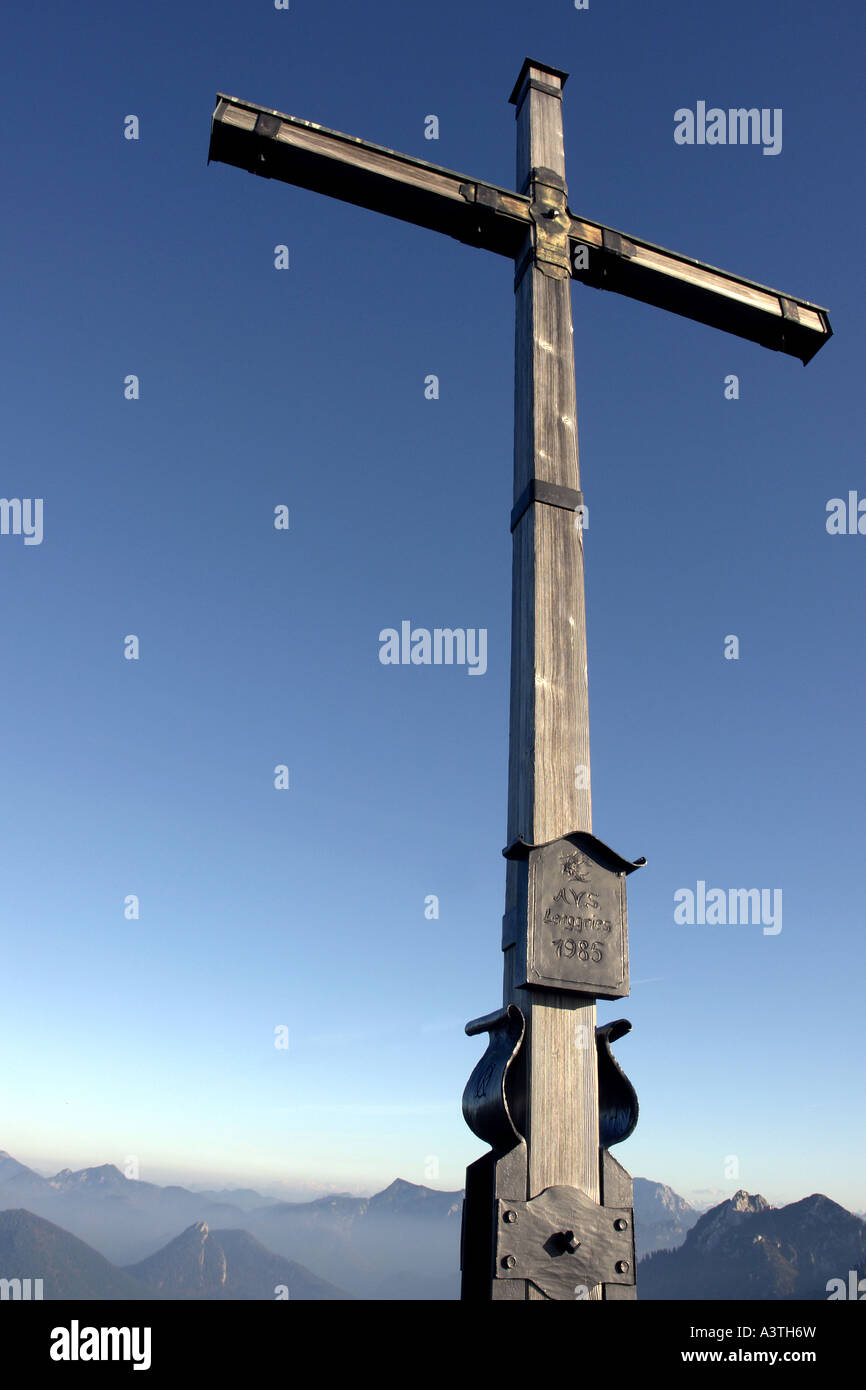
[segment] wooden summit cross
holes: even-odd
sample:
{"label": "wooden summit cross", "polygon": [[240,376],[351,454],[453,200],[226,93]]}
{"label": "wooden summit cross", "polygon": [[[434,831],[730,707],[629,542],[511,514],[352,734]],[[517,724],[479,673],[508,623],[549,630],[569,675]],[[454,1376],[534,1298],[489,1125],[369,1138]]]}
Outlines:
{"label": "wooden summit cross", "polygon": [[221,93],[213,116],[209,157],[438,231],[515,261],[516,334],[511,697],[503,1008],[466,1026],[469,1034],[488,1032],[490,1041],[463,1094],[467,1123],[492,1148],[467,1170],[462,1259],[464,1299],[635,1298],[632,1181],[609,1152],[637,1123],[637,1098],[610,1051],[610,1043],[631,1027],[625,1020],[596,1029],[596,997],[619,998],[629,994],[625,876],[644,861],[628,862],[592,836],[583,558],[570,279],[624,294],[808,361],[832,334],[825,310],[573,215],[567,206],[561,100],[566,73],[527,58],[510,99],[517,109],[517,192],[513,192]]}

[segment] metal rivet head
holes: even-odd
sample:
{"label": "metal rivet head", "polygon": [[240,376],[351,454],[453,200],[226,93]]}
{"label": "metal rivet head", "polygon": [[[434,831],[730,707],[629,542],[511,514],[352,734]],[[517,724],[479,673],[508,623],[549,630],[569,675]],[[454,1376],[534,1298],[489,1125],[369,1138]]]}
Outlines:
{"label": "metal rivet head", "polygon": [[629,1268],[629,1262],[621,1260],[617,1262],[615,1268],[617,1273],[624,1274],[628,1272]]}
{"label": "metal rivet head", "polygon": [[628,1228],[628,1224],[627,1220],[623,1218],[619,1218],[614,1223],[615,1230],[619,1231],[623,1231]]}
{"label": "metal rivet head", "polygon": [[504,1267],[508,1269],[512,1269],[516,1266],[517,1260],[513,1255],[508,1255],[504,1257],[502,1262]]}
{"label": "metal rivet head", "polygon": [[504,1221],[510,1224],[514,1224],[518,1222],[518,1214],[516,1211],[509,1209],[504,1212]]}

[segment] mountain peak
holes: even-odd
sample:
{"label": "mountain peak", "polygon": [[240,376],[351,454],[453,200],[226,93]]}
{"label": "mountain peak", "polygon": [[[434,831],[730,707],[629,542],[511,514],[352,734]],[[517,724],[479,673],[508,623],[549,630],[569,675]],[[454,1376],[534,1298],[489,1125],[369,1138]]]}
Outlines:
{"label": "mountain peak", "polygon": [[397,1217],[434,1216],[459,1214],[463,1194],[433,1189],[397,1178],[385,1189],[369,1199],[368,1210],[371,1215],[378,1217],[392,1216]]}
{"label": "mountain peak", "polygon": [[730,1208],[737,1212],[748,1212],[753,1214],[770,1209],[770,1203],[759,1194],[753,1196],[743,1189],[739,1189],[729,1201]]}
{"label": "mountain peak", "polygon": [[38,1176],[29,1168],[25,1165],[21,1163],[5,1150],[0,1150],[0,1181],[14,1174],[29,1174],[34,1177]]}
{"label": "mountain peak", "polygon": [[224,1252],[218,1242],[211,1238],[207,1224],[197,1220],[153,1255],[128,1270],[134,1277],[156,1289],[167,1289],[193,1295],[204,1290],[224,1288],[226,1280],[226,1261]]}
{"label": "mountain peak", "polygon": [[687,1242],[702,1247],[706,1250],[714,1249],[733,1232],[738,1230],[746,1222],[772,1209],[770,1205],[763,1196],[740,1189],[733,1196],[714,1207],[702,1215],[687,1236]]}
{"label": "mountain peak", "polygon": [[62,1169],[49,1180],[52,1186],[63,1190],[76,1189],[110,1188],[125,1187],[129,1181],[115,1165],[110,1163],[74,1171],[68,1168]]}
{"label": "mountain peak", "polygon": [[127,1271],[132,1277],[165,1296],[179,1298],[273,1299],[279,1286],[285,1285],[292,1299],[341,1299],[349,1296],[295,1262],[273,1253],[244,1229],[210,1230],[206,1223],[198,1220],[167,1245]]}

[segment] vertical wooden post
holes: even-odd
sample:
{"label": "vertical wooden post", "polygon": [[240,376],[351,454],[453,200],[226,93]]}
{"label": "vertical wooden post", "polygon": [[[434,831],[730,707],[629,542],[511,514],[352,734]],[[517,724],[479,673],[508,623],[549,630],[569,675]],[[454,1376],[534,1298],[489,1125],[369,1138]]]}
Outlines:
{"label": "vertical wooden post", "polygon": [[[592,831],[582,527],[574,510],[536,500],[528,505],[513,532],[513,584],[508,821],[508,842],[545,843],[575,830]],[[517,188],[536,204],[535,223],[523,256],[516,261],[516,334],[514,496],[516,505],[533,479],[580,491],[568,238],[557,237],[558,212],[566,203],[561,91],[567,74],[527,60],[511,99],[517,107]],[[599,1130],[594,998],[514,988],[513,948],[505,951],[504,1000],[519,1005],[528,1022],[523,1057],[526,1097],[525,1131],[528,1149],[528,1199],[554,1183],[575,1186],[599,1201]],[[517,910],[517,864],[507,864],[506,917]],[[525,1284],[523,1297],[545,1297]]]}

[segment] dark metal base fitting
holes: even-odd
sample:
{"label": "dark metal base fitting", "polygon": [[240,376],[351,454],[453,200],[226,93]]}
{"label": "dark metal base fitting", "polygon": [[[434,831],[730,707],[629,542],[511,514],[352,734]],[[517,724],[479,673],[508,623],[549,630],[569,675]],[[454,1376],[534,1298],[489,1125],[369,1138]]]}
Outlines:
{"label": "dark metal base fitting", "polygon": [[636,1298],[632,1178],[608,1152],[608,1146],[627,1138],[637,1124],[637,1095],[611,1052],[610,1043],[631,1029],[624,1019],[597,1028],[600,1133],[599,1170],[601,1201],[597,1203],[578,1188],[556,1185],[528,1198],[528,1152],[523,1134],[525,1108],[520,1054],[526,1026],[522,1011],[513,1003],[466,1026],[468,1035],[489,1032],[488,1049],[473,1071],[464,1093],[463,1108],[469,1128],[493,1148],[467,1169],[461,1245],[462,1299],[466,1301],[525,1300],[528,1283],[552,1300],[588,1299],[590,1288],[601,1286],[605,1301]]}
{"label": "dark metal base fitting", "polygon": [[611,1284],[634,1285],[635,1256],[632,1209],[601,1206],[577,1188],[556,1185],[546,1189],[538,1196],[526,1202],[497,1200],[495,1277],[499,1279],[528,1279],[551,1299],[574,1299],[582,1290],[586,1298],[591,1287]]}

